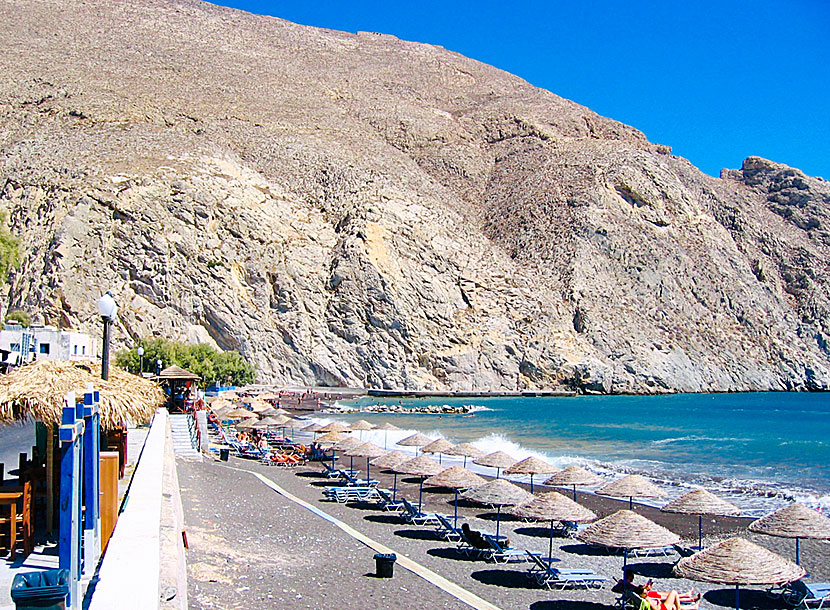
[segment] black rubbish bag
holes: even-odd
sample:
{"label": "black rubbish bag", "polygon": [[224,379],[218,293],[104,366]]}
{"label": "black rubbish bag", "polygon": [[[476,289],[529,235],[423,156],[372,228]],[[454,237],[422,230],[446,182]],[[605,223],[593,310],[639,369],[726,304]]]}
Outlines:
{"label": "black rubbish bag", "polygon": [[69,569],[53,569],[37,572],[17,573],[13,580],[10,592],[12,600],[15,604],[16,610],[65,610],[66,598],[69,592]]}

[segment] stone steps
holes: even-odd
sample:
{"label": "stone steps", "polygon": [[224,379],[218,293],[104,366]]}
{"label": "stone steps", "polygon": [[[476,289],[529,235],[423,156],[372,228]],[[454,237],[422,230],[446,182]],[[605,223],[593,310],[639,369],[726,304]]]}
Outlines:
{"label": "stone steps", "polygon": [[183,414],[169,415],[174,452],[177,457],[200,460],[202,457],[201,453],[193,446],[190,435],[187,419],[190,416]]}

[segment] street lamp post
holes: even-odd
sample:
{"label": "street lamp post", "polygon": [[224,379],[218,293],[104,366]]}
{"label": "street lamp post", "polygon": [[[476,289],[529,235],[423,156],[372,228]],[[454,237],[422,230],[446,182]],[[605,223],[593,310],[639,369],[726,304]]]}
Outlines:
{"label": "street lamp post", "polygon": [[142,376],[143,370],[143,356],[145,352],[143,346],[139,346],[136,351],[140,359],[139,372],[139,376]]}
{"label": "street lamp post", "polygon": [[159,376],[161,372],[162,368],[162,360],[160,359],[158,359],[156,363],[156,376]]}
{"label": "street lamp post", "polygon": [[110,326],[117,316],[117,305],[110,291],[108,291],[99,298],[97,305],[103,324],[103,343],[102,360],[101,377],[104,381],[108,379],[109,361]]}

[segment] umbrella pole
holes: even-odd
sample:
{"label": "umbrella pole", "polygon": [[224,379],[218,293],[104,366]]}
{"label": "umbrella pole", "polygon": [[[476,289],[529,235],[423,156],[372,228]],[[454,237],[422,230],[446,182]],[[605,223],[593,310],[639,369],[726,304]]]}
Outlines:
{"label": "umbrella pole", "polygon": [[332,451],[332,467],[334,470],[335,466],[336,455],[336,451],[334,448]]}
{"label": "umbrella pole", "polygon": [[530,492],[532,495],[533,491],[533,473],[530,473]]}
{"label": "umbrella pole", "polygon": [[797,536],[795,539],[796,543],[796,564],[800,566],[800,540]]}
{"label": "umbrella pole", "polygon": [[443,454],[439,453],[439,464],[442,464],[442,455]]}
{"label": "umbrella pole", "polygon": [[458,528],[457,527],[458,507],[457,508],[458,496],[458,488],[453,489],[455,493],[454,510],[454,527]]}
{"label": "umbrella pole", "polygon": [[367,457],[367,477],[366,475],[367,480],[367,484],[371,477],[370,476],[370,465],[369,461],[370,459],[371,458]]}
{"label": "umbrella pole", "polygon": [[419,494],[419,505],[418,509],[420,513],[421,512],[422,504],[422,492],[424,477],[420,477]]}
{"label": "umbrella pole", "polygon": [[396,502],[396,498],[397,486],[396,482],[397,480],[397,472],[394,472],[393,477],[393,503]]}
{"label": "umbrella pole", "polygon": [[739,585],[736,585],[736,599],[735,597],[736,605],[736,610],[739,610],[740,606],[739,597]]}
{"label": "umbrella pole", "polygon": [[466,468],[466,466],[467,456],[464,456],[464,466],[462,466]]}
{"label": "umbrella pole", "polygon": [[350,465],[349,467],[352,472],[354,470],[353,465],[353,456],[350,456]]}
{"label": "umbrella pole", "polygon": [[702,544],[702,515],[699,515],[699,545],[698,550],[702,550],[703,549]]}
{"label": "umbrella pole", "polygon": [[550,520],[550,532],[549,545],[548,566],[549,569],[552,564],[553,560],[552,554],[554,525],[554,520]]}
{"label": "umbrella pole", "polygon": [[497,505],[497,527],[496,538],[498,539],[499,535],[500,525],[500,513],[501,505]]}
{"label": "umbrella pole", "polygon": [[496,477],[497,479],[500,478],[500,467],[497,467],[497,475]]}
{"label": "umbrella pole", "polygon": [[633,512],[633,498],[631,495],[629,498],[629,510],[632,510]]}
{"label": "umbrella pole", "polygon": [[573,488],[573,499],[576,503],[577,499],[577,495],[576,486],[574,483]]}

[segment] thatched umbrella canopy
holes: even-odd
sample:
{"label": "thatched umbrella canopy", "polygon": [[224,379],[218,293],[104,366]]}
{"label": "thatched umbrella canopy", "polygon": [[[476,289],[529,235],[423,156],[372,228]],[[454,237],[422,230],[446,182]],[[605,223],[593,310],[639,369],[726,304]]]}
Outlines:
{"label": "thatched umbrella canopy", "polygon": [[405,438],[395,444],[402,446],[410,446],[416,448],[416,456],[419,448],[425,446],[433,442],[433,440],[420,433],[417,433]]}
{"label": "thatched umbrella canopy", "polygon": [[805,576],[805,569],[760,546],[738,537],[734,537],[723,541],[691,556],[681,559],[674,568],[675,574],[681,577],[699,581],[736,586],[736,608],[740,608],[739,599],[739,585],[762,585],[788,583],[799,579]]}
{"label": "thatched umbrella canopy", "polygon": [[216,417],[222,419],[226,419],[229,412],[233,411],[235,407],[231,406],[227,406],[218,408],[212,410]]}
{"label": "thatched umbrella canopy", "polygon": [[258,399],[266,401],[274,400],[278,400],[279,396],[278,395],[273,393],[274,392],[265,392],[263,393],[258,395]]}
{"label": "thatched umbrella canopy", "polygon": [[341,441],[348,437],[340,432],[328,432],[317,438],[317,443],[320,444],[332,445]]}
{"label": "thatched umbrella canopy", "polygon": [[599,495],[618,497],[629,497],[629,509],[633,509],[633,497],[649,498],[658,497],[662,497],[666,494],[660,488],[639,475],[633,474],[611,482],[603,486],[595,491]]}
{"label": "thatched umbrella canopy", "polygon": [[273,408],[271,405],[264,401],[255,399],[249,403],[249,405],[252,411],[258,414]]}
{"label": "thatched umbrella canopy", "polygon": [[363,431],[370,430],[374,429],[374,425],[367,421],[362,419],[357,421],[350,424],[351,430],[359,432],[360,439],[363,439]]}
{"label": "thatched umbrella canopy", "polygon": [[226,398],[224,399],[232,400],[236,399],[240,397],[240,394],[232,390],[227,390],[222,392],[218,395],[222,398]]}
{"label": "thatched umbrella canopy", "polygon": [[367,480],[370,479],[370,460],[384,455],[388,452],[371,442],[366,442],[346,451],[346,455],[353,457],[362,457],[366,458],[367,468]]}
{"label": "thatched umbrella canopy", "polygon": [[422,455],[402,463],[392,468],[393,471],[402,474],[416,475],[420,478],[419,491],[419,512],[422,505],[423,483],[425,477],[432,476],[442,472],[445,468],[433,460]]}
{"label": "thatched umbrella canopy", "polygon": [[234,419],[255,418],[258,416],[251,411],[240,407],[238,407],[224,414],[229,419]]}
{"label": "thatched umbrella canopy", "polygon": [[210,409],[215,412],[220,409],[227,407],[230,408],[234,408],[234,403],[226,399],[222,398],[217,398],[210,402],[209,405]]}
{"label": "thatched umbrella canopy", "polygon": [[582,531],[577,533],[577,538],[586,543],[624,550],[624,567],[627,560],[627,551],[631,549],[662,547],[676,544],[681,540],[678,535],[640,515],[630,510],[620,510],[592,524]]}
{"label": "thatched umbrella canopy", "polygon": [[525,519],[550,520],[549,565],[553,560],[552,556],[554,521],[586,522],[596,519],[596,514],[557,492],[548,492],[534,497],[531,501],[517,506],[508,512]]}
{"label": "thatched umbrella canopy", "polygon": [[284,409],[280,408],[275,408],[274,411],[275,411],[274,415],[278,415],[291,416],[290,412]]}
{"label": "thatched umbrella canopy", "polygon": [[280,415],[279,411],[278,410],[270,406],[258,412],[259,416],[275,416]]}
{"label": "thatched umbrella canopy", "polygon": [[302,428],[303,431],[315,433],[319,432],[319,431],[322,427],[322,426],[316,423],[312,423]]}
{"label": "thatched umbrella canopy", "polygon": [[698,550],[702,550],[702,515],[715,515],[738,516],[741,512],[740,508],[703,489],[698,489],[689,492],[670,502],[661,508],[661,511],[667,512],[698,515],[699,519],[699,541]]}
{"label": "thatched umbrella canopy", "polygon": [[453,466],[425,480],[425,484],[430,486],[445,487],[451,488],[455,491],[454,508],[454,522],[457,527],[458,489],[466,489],[482,485],[488,482],[484,478],[460,466]]}
{"label": "thatched umbrella canopy", "polygon": [[236,428],[241,429],[251,429],[255,428],[260,427],[260,422],[255,418],[250,418],[234,424]]}
{"label": "thatched umbrella canopy", "polygon": [[334,449],[341,451],[346,452],[359,446],[363,444],[363,441],[355,437],[351,436],[346,436],[334,445]]}
{"label": "thatched umbrella canopy", "polygon": [[401,430],[400,428],[388,422],[385,422],[381,424],[374,427],[375,430],[384,431],[384,448],[386,449],[388,446],[388,431],[394,431]]}
{"label": "thatched umbrella canopy", "polygon": [[533,474],[549,474],[559,472],[560,469],[534,456],[530,456],[509,466],[504,472],[506,474],[526,474],[530,475],[530,492],[533,493]]}
{"label": "thatched umbrella canopy", "polygon": [[370,460],[371,464],[384,469],[391,469],[393,472],[393,485],[392,489],[393,495],[393,503],[396,499],[397,485],[397,477],[398,473],[394,470],[395,467],[411,459],[410,456],[399,451],[387,451],[384,455]]}
{"label": "thatched umbrella canopy", "polygon": [[468,457],[476,458],[485,456],[485,452],[475,446],[471,443],[463,443],[456,445],[445,453],[448,455],[457,456],[464,456],[464,467],[466,467],[466,462]]}
{"label": "thatched umbrella canopy", "polygon": [[284,422],[278,418],[270,416],[264,418],[254,425],[257,427],[278,427],[284,425]]}
{"label": "thatched umbrella canopy", "polygon": [[462,496],[467,499],[484,504],[492,505],[497,507],[497,527],[496,536],[499,536],[500,520],[500,514],[502,506],[516,505],[528,502],[533,499],[532,495],[523,489],[503,479],[496,479],[477,487],[465,491]]}
{"label": "thatched umbrella canopy", "polygon": [[439,454],[439,463],[442,463],[442,454],[446,454],[448,450],[453,449],[454,444],[442,438],[436,440],[421,448],[422,453]]}
{"label": "thatched umbrella canopy", "polygon": [[317,431],[324,433],[328,433],[332,432],[343,433],[350,432],[351,430],[349,426],[345,424],[338,422],[332,422],[328,424],[323,426]]}
{"label": "thatched umbrella canopy", "polygon": [[500,477],[500,469],[508,467],[516,463],[516,459],[501,451],[497,451],[474,459],[473,462],[474,464],[497,468],[497,479]]}
{"label": "thatched umbrella canopy", "polygon": [[576,486],[589,486],[601,484],[602,479],[598,476],[577,465],[572,465],[557,473],[545,481],[545,485],[560,486],[564,486],[569,485],[573,487],[573,500],[576,501],[577,497]]}
{"label": "thatched umbrella canopy", "polygon": [[111,367],[108,380],[100,380],[100,364],[88,362],[80,363],[44,360],[25,365],[6,375],[0,376],[0,424],[18,423],[30,418],[46,424],[60,424],[66,393],[73,391],[81,398],[90,382],[100,393],[100,426],[105,430],[122,427],[127,419],[143,423],[149,420],[157,408],[165,404],[165,395],[158,385],[141,377],[127,373],[116,367]]}
{"label": "thatched umbrella canopy", "polygon": [[795,538],[796,542],[796,563],[800,565],[800,538],[830,539],[830,519],[810,508],[800,503],[793,503],[751,523],[748,529],[754,532],[780,537]]}

